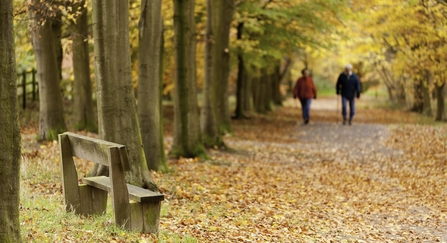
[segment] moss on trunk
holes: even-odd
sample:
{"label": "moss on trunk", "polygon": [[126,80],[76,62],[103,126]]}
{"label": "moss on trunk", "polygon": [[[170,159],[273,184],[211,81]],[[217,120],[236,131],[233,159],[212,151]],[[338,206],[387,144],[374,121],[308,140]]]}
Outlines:
{"label": "moss on trunk", "polygon": [[0,3],[0,14],[3,18],[0,22],[0,93],[1,100],[0,105],[0,146],[3,150],[0,154],[0,234],[0,242],[13,243],[18,243],[22,242],[20,234],[19,208],[20,182],[19,178],[21,150],[20,141],[20,132],[18,118],[18,114],[16,82],[16,69],[13,24],[13,9],[11,0],[7,0]]}

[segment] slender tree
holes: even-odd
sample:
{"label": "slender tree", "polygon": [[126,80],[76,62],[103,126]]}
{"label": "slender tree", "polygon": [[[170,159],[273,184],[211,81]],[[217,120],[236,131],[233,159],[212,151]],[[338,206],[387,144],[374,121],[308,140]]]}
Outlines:
{"label": "slender tree", "polygon": [[174,34],[175,56],[175,89],[174,112],[174,142],[170,154],[174,157],[188,157],[205,156],[207,152],[203,148],[200,130],[198,105],[197,100],[196,73],[196,38],[194,12],[195,0],[174,0]]}
{"label": "slender tree", "polygon": [[0,26],[0,104],[0,146],[2,149],[0,156],[0,242],[11,243],[22,242],[20,234],[19,207],[19,195],[20,183],[19,179],[21,148],[20,143],[20,132],[18,120],[18,110],[16,92],[16,68],[14,42],[13,21],[13,13],[12,0],[0,0],[0,13],[1,17]]}
{"label": "slender tree", "polygon": [[437,102],[436,118],[434,119],[437,121],[446,121],[445,106],[445,81],[441,82],[443,83],[438,83],[435,85]]}
{"label": "slender tree", "polygon": [[[248,94],[247,89],[247,78],[245,65],[243,55],[243,50],[240,48],[237,55],[238,65],[237,79],[236,100],[236,108],[234,118],[237,119],[246,118],[245,114],[246,108],[245,104],[247,99],[248,99],[247,94]],[[242,34],[244,27],[244,22],[239,22],[237,28],[237,39],[238,41],[242,40]]]}
{"label": "slender tree", "polygon": [[[95,65],[97,85],[99,127],[100,137],[105,140],[125,145],[127,148],[131,170],[126,173],[126,181],[132,184],[155,190],[156,186],[152,180],[146,163],[138,121],[137,117],[136,106],[131,79],[131,75],[128,17],[128,0],[111,1],[93,0],[93,13]],[[93,174],[100,174],[104,173],[103,168],[99,167],[94,169]]]}
{"label": "slender tree", "polygon": [[56,53],[52,28],[52,18],[48,16],[49,4],[44,0],[33,0],[29,13],[33,19],[32,32],[33,45],[35,52],[37,64],[37,75],[39,82],[40,114],[39,127],[39,131],[40,139],[47,140],[53,140],[57,138],[57,134],[66,131],[66,127],[63,115],[62,95],[61,94],[59,80],[60,82],[59,70]]}
{"label": "slender tree", "polygon": [[73,61],[74,85],[74,122],[76,130],[86,130],[92,132],[97,132],[97,126],[93,108],[92,89],[92,83],[90,77],[89,52],[88,47],[88,27],[87,8],[85,8],[85,1],[83,0],[74,5],[74,11],[81,13],[76,20],[71,22],[72,36]]}
{"label": "slender tree", "polygon": [[165,157],[163,136],[162,115],[162,65],[163,31],[161,10],[162,0],[142,0],[142,7],[139,25],[139,36],[138,55],[139,71],[138,94],[138,114],[141,132],[148,168],[154,170],[167,170],[166,158]]}
{"label": "slender tree", "polygon": [[205,146],[223,146],[222,134],[226,132],[231,132],[231,125],[228,104],[228,96],[227,91],[228,87],[229,67],[229,38],[230,26],[234,9],[234,0],[207,0],[207,21],[206,34],[205,57],[205,90],[204,99],[201,116],[203,138]]}

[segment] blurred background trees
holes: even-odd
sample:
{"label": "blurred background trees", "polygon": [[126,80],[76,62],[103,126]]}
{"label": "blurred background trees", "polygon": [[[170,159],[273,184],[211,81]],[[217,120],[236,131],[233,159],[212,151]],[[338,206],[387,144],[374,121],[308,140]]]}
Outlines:
{"label": "blurred background trees", "polygon": [[[232,132],[230,118],[248,118],[253,112],[264,113],[283,103],[303,67],[310,68],[320,94],[332,94],[335,80],[345,63],[352,63],[362,82],[363,89],[371,98],[386,99],[393,107],[422,113],[441,121],[445,120],[445,100],[444,96],[446,75],[445,67],[446,34],[445,27],[447,2],[438,0],[395,1],[391,3],[381,0],[361,1],[336,0],[332,1],[316,0],[311,1],[297,0],[284,1],[266,0],[223,0],[215,1],[197,0],[191,3],[188,23],[175,28],[174,0],[160,0],[155,7],[145,1],[130,0],[128,4],[129,48],[130,65],[129,76],[138,105],[139,117],[146,153],[165,150],[148,142],[152,133],[154,140],[163,141],[163,134],[155,135],[160,130],[162,103],[174,105],[177,114],[183,114],[187,117],[175,116],[178,129],[192,119],[194,124],[183,128],[192,133],[184,141],[197,137],[198,144],[210,147],[224,147],[222,136]],[[97,100],[98,72],[94,66],[93,47],[92,2],[81,0],[50,1],[38,0],[24,2],[14,0],[14,20],[17,63],[17,72],[36,69],[39,83],[40,135],[42,139],[54,139],[54,134],[69,129],[97,131]],[[172,155],[192,157],[200,154],[195,152],[177,152],[182,130],[177,129]],[[180,111],[185,102],[172,102],[181,98],[180,89],[192,93],[187,107]],[[185,31],[189,35],[182,44],[190,43],[179,56],[179,35]],[[189,82],[184,88],[178,81],[187,66]],[[74,103],[67,111],[63,105]],[[178,58],[185,58],[183,68]],[[148,162],[156,167],[158,163]]]}

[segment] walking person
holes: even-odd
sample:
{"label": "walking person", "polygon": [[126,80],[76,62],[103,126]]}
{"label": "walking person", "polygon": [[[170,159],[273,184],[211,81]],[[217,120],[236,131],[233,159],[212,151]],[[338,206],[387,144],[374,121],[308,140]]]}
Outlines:
{"label": "walking person", "polygon": [[296,83],[294,89],[293,93],[294,95],[294,99],[298,98],[299,99],[301,103],[303,120],[304,120],[304,124],[308,124],[310,119],[310,109],[312,98],[316,100],[317,92],[317,91],[312,79],[309,75],[309,70],[307,69],[303,69],[302,72],[302,77],[299,78]]}
{"label": "walking person", "polygon": [[342,104],[343,125],[346,125],[347,117],[347,103],[349,103],[349,107],[350,111],[349,116],[349,125],[352,125],[352,121],[355,114],[355,97],[360,98],[360,94],[361,90],[360,82],[356,74],[352,72],[352,64],[347,64],[344,71],[338,78],[336,86],[336,91],[337,95],[341,94]]}

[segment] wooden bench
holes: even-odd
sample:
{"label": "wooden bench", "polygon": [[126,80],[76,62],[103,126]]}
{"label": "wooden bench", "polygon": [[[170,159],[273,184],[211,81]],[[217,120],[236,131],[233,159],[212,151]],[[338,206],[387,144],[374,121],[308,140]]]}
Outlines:
{"label": "wooden bench", "polygon": [[[59,143],[61,155],[61,159],[63,190],[66,211],[73,211],[77,214],[86,216],[96,214],[104,214],[106,210],[108,192],[111,194],[115,223],[124,229],[148,233],[158,233],[158,228],[160,215],[161,203],[165,198],[162,194],[125,183],[124,171],[129,171],[130,168],[126,150],[124,145],[117,144],[72,133],[67,132],[63,134],[59,134]],[[78,184],[78,176],[73,157],[84,159],[108,167],[110,177],[101,176],[97,177],[87,177],[82,179],[83,184]]]}

